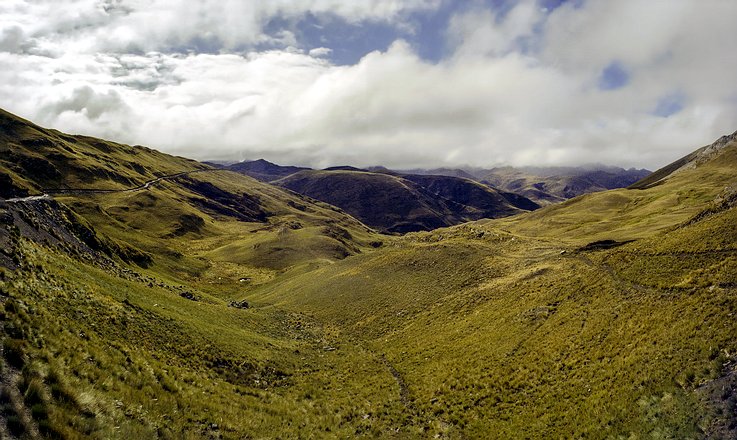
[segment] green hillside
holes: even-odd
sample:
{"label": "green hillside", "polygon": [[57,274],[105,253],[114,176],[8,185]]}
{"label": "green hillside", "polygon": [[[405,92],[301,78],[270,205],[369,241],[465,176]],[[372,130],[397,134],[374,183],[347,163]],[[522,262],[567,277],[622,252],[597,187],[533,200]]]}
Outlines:
{"label": "green hillside", "polygon": [[[252,299],[314,314],[385,355],[405,383],[408,405],[415,409],[423,429],[436,429],[452,437],[493,438],[555,438],[559,437],[628,438],[732,438],[735,395],[721,391],[724,384],[734,384],[735,326],[737,255],[735,230],[737,179],[734,174],[737,143],[733,143],[702,165],[679,173],[660,186],[647,190],[622,190],[583,196],[567,203],[509,219],[472,223],[444,230],[407,235],[392,250],[361,256],[262,289]],[[621,245],[608,250],[583,250],[585,244],[614,239]]]}
{"label": "green hillside", "polygon": [[530,213],[398,236],[380,235],[340,209],[236,173],[146,149],[46,130],[3,112],[0,116],[1,183],[0,280],[2,359],[0,366],[0,438],[480,438],[725,438],[736,438],[737,308],[737,228],[737,142],[730,136],[670,171],[662,172],[658,184],[589,194]]}

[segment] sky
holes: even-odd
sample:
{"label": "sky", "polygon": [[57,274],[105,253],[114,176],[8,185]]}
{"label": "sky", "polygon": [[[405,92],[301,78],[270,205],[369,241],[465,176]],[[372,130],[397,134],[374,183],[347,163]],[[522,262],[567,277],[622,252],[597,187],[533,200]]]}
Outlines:
{"label": "sky", "polygon": [[0,107],[47,127],[155,148],[165,152],[203,160],[245,160],[263,158],[277,163],[323,167],[348,164],[356,166],[382,165],[395,168],[465,166],[601,164],[656,169],[737,129],[737,1],[731,0],[269,0],[1,0],[0,5]]}

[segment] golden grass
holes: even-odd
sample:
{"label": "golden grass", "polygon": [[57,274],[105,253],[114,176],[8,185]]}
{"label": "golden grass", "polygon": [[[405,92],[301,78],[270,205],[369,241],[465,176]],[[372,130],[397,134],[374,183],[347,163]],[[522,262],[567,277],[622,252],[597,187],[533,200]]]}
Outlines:
{"label": "golden grass", "polygon": [[[380,236],[338,210],[230,172],[191,175],[188,182],[167,181],[141,192],[72,196],[59,198],[93,227],[100,239],[149,254],[153,262],[144,268],[120,260],[72,256],[53,246],[24,239],[9,225],[1,232],[19,269],[0,271],[4,357],[0,373],[20,376],[18,383],[4,386],[0,407],[9,429],[26,430],[19,415],[27,411],[42,434],[51,437],[92,438],[701,438],[721,416],[703,391],[723,378],[737,351],[736,209],[712,202],[734,179],[735,149],[726,149],[719,157],[646,190],[619,190],[589,195],[514,218],[478,222],[400,237]],[[108,161],[141,161],[147,170],[118,173],[136,182],[156,173],[196,165],[147,150],[42,132],[27,126],[14,135],[12,147],[40,157],[52,145],[26,141],[46,135],[55,147],[78,146],[78,167],[105,168]],[[262,221],[237,221],[232,212],[200,205],[193,184],[211,185],[268,213]],[[581,246],[602,239],[630,241],[608,250],[578,251]],[[38,181],[22,178],[5,161],[2,168],[28,188],[38,188]],[[113,188],[123,185],[107,174],[96,179]],[[228,307],[232,300],[248,300],[250,309]],[[84,171],[60,183],[84,183]]]}

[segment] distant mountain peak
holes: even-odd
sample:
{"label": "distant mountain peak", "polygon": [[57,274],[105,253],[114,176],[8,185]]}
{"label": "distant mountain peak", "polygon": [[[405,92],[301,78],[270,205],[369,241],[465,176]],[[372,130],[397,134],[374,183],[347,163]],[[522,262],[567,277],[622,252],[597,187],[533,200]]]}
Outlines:
{"label": "distant mountain peak", "polygon": [[328,167],[323,169],[323,171],[355,171],[364,172],[368,171],[368,170],[355,167],[346,165],[342,165],[344,166],[334,166]]}
{"label": "distant mountain peak", "polygon": [[261,181],[270,182],[280,179],[300,171],[309,169],[311,168],[292,166],[281,166],[261,158],[253,161],[244,161],[227,166],[226,168],[239,173],[247,175]]}

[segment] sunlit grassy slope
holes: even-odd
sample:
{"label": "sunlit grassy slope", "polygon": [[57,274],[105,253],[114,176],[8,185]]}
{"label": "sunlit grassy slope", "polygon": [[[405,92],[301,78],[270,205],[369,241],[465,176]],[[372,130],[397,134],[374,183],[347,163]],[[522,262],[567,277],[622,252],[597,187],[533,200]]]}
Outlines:
{"label": "sunlit grassy slope", "polygon": [[[0,204],[3,271],[0,298],[3,304],[2,423],[0,434],[19,438],[25,436],[120,438],[283,437],[332,435],[344,438],[362,432],[387,432],[404,424],[398,401],[392,399],[394,379],[377,357],[360,349],[332,351],[332,333],[308,317],[272,308],[228,307],[232,299],[289,271],[302,272],[317,264],[325,264],[381,246],[381,237],[339,210],[226,170],[185,175],[165,180],[140,191],[60,194],[55,200]],[[43,129],[12,116],[3,115],[5,156],[0,171],[11,179],[12,191],[38,193],[57,188],[127,189],[154,178],[208,167],[146,149],[72,137]],[[108,160],[159,164],[139,177],[115,170],[131,179],[124,185],[103,172],[84,179],[86,170],[104,169]],[[48,176],[21,169],[21,163],[60,154],[70,157],[67,161],[85,166],[56,167],[61,175]],[[105,145],[105,160],[89,156],[89,145]],[[389,414],[378,423],[367,423],[364,414]]]}
{"label": "sunlit grassy slope", "polygon": [[209,167],[192,160],[172,156],[140,146],[134,147],[84,136],[73,136],[54,130],[40,127],[0,109],[0,180],[3,184],[1,197],[41,192],[41,189],[82,188],[120,189],[134,186],[163,175]]}
{"label": "sunlit grassy slope", "polygon": [[[0,437],[141,438],[735,438],[737,291],[735,144],[732,140],[653,186],[588,195],[529,214],[396,237],[378,235],[340,210],[228,171],[208,171],[167,179],[143,191],[63,195],[52,201],[1,203],[0,293],[3,347],[0,374]],[[4,117],[2,147],[16,156],[45,158],[61,147],[88,169],[105,168],[105,161],[83,155],[96,141],[69,137]],[[79,168],[58,168],[62,177],[29,176],[4,154],[1,169],[16,192],[39,192],[54,185],[119,188],[129,187],[103,173],[92,179],[66,176]],[[199,164],[142,149],[108,143],[110,159],[149,162],[146,173],[130,177],[133,187],[158,176],[201,168]],[[28,145],[27,134],[50,140]]]}
{"label": "sunlit grassy slope", "polygon": [[[479,222],[430,233],[411,234],[381,253],[355,257],[301,276],[263,287],[251,300],[314,314],[319,320],[334,323],[349,337],[361,340],[392,363],[407,385],[409,400],[428,426],[446,427],[448,436],[484,438],[580,438],[668,438],[731,437],[721,403],[735,400],[730,392],[713,397],[713,388],[731,377],[737,329],[734,319],[737,260],[735,219],[735,142],[697,167],[679,172],[660,185],[646,190],[621,190],[584,196],[563,204],[509,219]],[[577,251],[579,247],[597,240],[633,241],[611,250]]]}
{"label": "sunlit grassy slope", "polygon": [[[690,155],[675,163],[683,166],[680,170],[647,189],[620,189],[584,195],[546,209],[516,217],[510,221],[494,223],[522,235],[553,238],[573,243],[605,239],[628,240],[652,236],[684,221],[701,210],[728,186],[734,183],[737,177],[737,151],[733,134],[727,144],[729,148],[707,150],[702,156]],[[663,171],[653,173],[662,177]],[[686,161],[690,157],[693,162]]]}

